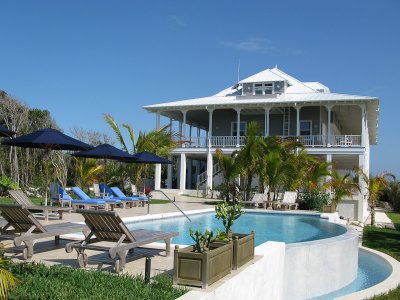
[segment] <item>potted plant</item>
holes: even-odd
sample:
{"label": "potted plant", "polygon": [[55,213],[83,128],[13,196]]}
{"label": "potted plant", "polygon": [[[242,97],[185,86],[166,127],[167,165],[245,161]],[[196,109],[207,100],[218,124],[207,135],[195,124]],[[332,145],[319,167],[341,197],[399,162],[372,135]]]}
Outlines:
{"label": "potted plant", "polygon": [[231,205],[226,202],[221,202],[216,207],[216,218],[222,220],[223,225],[225,228],[225,233],[219,233],[217,239],[213,244],[224,243],[231,241],[233,242],[233,263],[232,265],[234,270],[240,267],[254,258],[255,236],[254,230],[250,234],[238,233],[233,233],[231,229],[233,225],[235,220],[239,218],[243,213],[243,203],[235,203]]}
{"label": "potted plant", "polygon": [[190,235],[195,243],[194,245],[180,249],[178,245],[175,246],[174,255],[174,276],[173,278],[174,284],[180,284],[196,286],[206,288],[210,285],[231,272],[232,266],[233,247],[231,242],[220,244],[213,244],[215,237],[212,231],[205,230],[205,233],[198,231],[195,232],[190,228]]}

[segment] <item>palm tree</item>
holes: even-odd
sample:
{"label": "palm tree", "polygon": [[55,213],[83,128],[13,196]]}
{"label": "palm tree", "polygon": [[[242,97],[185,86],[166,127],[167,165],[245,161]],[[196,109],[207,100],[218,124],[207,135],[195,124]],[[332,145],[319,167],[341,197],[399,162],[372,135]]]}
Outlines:
{"label": "palm tree", "polygon": [[15,286],[18,281],[18,280],[8,269],[9,259],[4,256],[5,249],[5,245],[0,245],[0,299],[8,299],[8,293],[10,289],[10,288],[15,287]]}
{"label": "palm tree", "polygon": [[97,165],[96,159],[92,158],[82,158],[74,157],[75,166],[75,170],[77,177],[77,184],[82,187],[89,188],[90,186],[98,177],[104,170],[104,166],[102,165]]}
{"label": "palm tree", "polygon": [[383,194],[385,189],[389,187],[389,182],[387,178],[391,178],[396,181],[395,175],[387,172],[384,172],[372,178],[365,174],[362,169],[356,168],[359,174],[366,185],[369,204],[371,210],[370,215],[371,213],[371,226],[375,226],[375,212],[376,202],[379,198]]}
{"label": "palm tree", "polygon": [[221,167],[222,172],[224,176],[224,181],[222,185],[223,187],[223,191],[225,195],[225,199],[226,201],[230,201],[230,195],[232,191],[232,187],[234,187],[236,191],[235,177],[238,175],[239,171],[239,166],[236,159],[238,153],[234,153],[230,156],[224,156],[223,151],[220,149],[216,149],[216,158],[219,163]]}
{"label": "palm tree", "polygon": [[265,147],[263,138],[260,136],[258,136],[259,131],[259,127],[258,123],[254,122],[250,122],[247,129],[247,133],[244,140],[244,147],[238,152],[237,156],[237,160],[240,165],[241,173],[245,178],[245,201],[250,200],[252,182],[254,177],[257,173],[260,164],[262,160],[263,150]]}
{"label": "palm tree", "polygon": [[[125,123],[121,125],[128,131],[130,140],[132,147],[133,148],[129,149],[120,129],[114,118],[110,114],[105,114],[104,116],[107,123],[113,130],[118,141],[121,145],[122,149],[133,154],[136,153],[146,151],[154,153],[160,156],[166,156],[172,149],[176,147],[176,143],[173,138],[176,134],[170,134],[169,129],[169,125],[159,128],[147,133],[140,131],[136,140],[133,128],[128,124]],[[148,168],[148,164],[131,164],[126,168],[128,168],[134,182],[137,186],[147,173]]]}
{"label": "palm tree", "polygon": [[331,176],[331,180],[328,182],[330,185],[334,190],[334,195],[332,200],[335,205],[341,202],[344,197],[347,196],[352,196],[353,192],[357,190],[361,192],[360,188],[359,183],[355,182],[352,177],[352,172],[350,172],[342,176],[334,169],[332,172]]}

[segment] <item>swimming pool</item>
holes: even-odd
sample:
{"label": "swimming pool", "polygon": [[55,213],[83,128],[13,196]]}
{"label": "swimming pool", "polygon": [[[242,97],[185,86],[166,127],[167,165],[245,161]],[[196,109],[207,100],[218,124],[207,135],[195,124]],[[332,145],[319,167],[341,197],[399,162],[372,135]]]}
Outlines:
{"label": "swimming pool", "polygon": [[[340,235],[346,232],[346,228],[337,224],[331,223],[317,215],[269,213],[246,212],[240,218],[236,220],[233,229],[234,232],[243,233],[250,233],[253,229],[256,235],[256,246],[268,241],[275,241],[289,243],[303,242],[328,238]],[[135,222],[128,224],[129,229],[137,229],[141,228],[148,229],[166,231],[178,231],[180,235],[172,240],[173,243],[186,245],[194,243],[189,235],[189,228],[196,230],[203,230],[207,229],[212,230],[216,233],[217,228],[224,229],[221,221],[215,218],[215,212],[190,215],[192,223],[183,216],[145,221]]]}

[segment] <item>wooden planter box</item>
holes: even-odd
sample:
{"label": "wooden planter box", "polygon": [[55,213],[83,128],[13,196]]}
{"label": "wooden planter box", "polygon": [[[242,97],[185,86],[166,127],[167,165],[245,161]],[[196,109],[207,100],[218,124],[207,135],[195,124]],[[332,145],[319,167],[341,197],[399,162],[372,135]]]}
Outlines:
{"label": "wooden planter box", "polygon": [[220,245],[215,245],[214,249],[200,253],[193,252],[194,247],[191,246],[180,249],[176,245],[174,252],[174,284],[179,284],[195,286],[206,288],[213,283],[230,273],[232,268],[233,244],[231,243],[225,243]]}
{"label": "wooden planter box", "polygon": [[[248,262],[254,259],[255,235],[254,230],[250,234],[232,233],[233,251],[233,256],[232,267],[234,271],[239,268]],[[217,245],[221,243],[226,244],[228,241],[216,241],[212,245]]]}
{"label": "wooden planter box", "polygon": [[326,213],[332,213],[336,212],[336,205],[337,204],[333,203],[328,205],[323,205],[323,212]]}

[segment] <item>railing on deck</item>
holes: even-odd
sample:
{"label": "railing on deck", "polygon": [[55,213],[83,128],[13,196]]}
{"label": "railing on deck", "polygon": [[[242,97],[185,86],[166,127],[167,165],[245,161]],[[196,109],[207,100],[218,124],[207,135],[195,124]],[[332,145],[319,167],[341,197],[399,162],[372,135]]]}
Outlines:
{"label": "railing on deck", "polygon": [[[330,141],[328,144],[328,136],[324,135],[308,135],[306,136],[281,136],[282,139],[289,140],[297,140],[307,147],[361,147],[361,135],[333,135],[330,137]],[[235,136],[213,136],[209,139],[206,137],[194,137],[182,138],[178,141],[180,146],[178,147],[195,148],[204,147],[208,147],[208,143],[210,142],[212,147],[218,148],[243,146],[245,137],[240,135],[239,139]]]}

